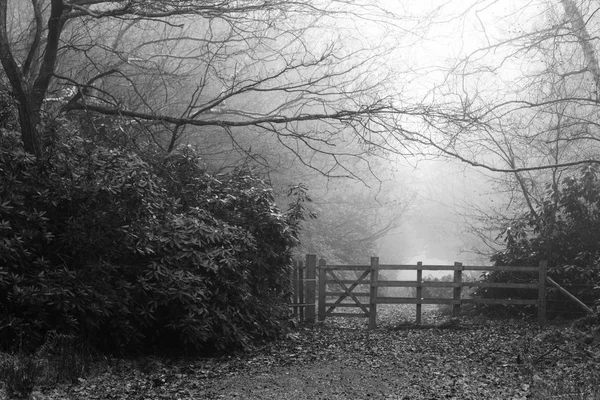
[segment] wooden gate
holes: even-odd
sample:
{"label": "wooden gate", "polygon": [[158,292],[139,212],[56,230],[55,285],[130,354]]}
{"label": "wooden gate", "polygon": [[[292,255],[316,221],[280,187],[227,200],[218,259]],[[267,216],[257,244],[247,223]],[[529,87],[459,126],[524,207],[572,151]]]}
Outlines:
{"label": "wooden gate", "polygon": [[[322,321],[329,316],[360,317],[369,318],[370,322],[376,318],[376,295],[378,268],[378,257],[372,257],[370,266],[358,265],[337,265],[327,266],[324,260],[319,261],[319,287],[318,320]],[[339,308],[353,308],[358,309],[359,313],[341,311],[335,312]]]}

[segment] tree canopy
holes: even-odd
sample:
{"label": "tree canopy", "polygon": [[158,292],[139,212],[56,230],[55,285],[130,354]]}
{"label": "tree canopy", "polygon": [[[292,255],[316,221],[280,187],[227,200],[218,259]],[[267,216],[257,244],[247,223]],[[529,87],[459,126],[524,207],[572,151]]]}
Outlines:
{"label": "tree canopy", "polygon": [[[179,144],[193,143],[209,154],[228,143],[246,156],[256,156],[251,144],[257,141],[264,146],[274,143],[308,166],[331,176],[353,176],[346,160],[353,158],[368,163],[366,155],[384,150],[402,152],[407,143],[401,139],[406,132],[397,124],[391,137],[387,128],[392,120],[427,118],[432,112],[429,105],[399,100],[393,90],[402,67],[389,55],[417,38],[428,21],[404,17],[367,2],[351,2],[331,0],[274,1],[53,1],[38,0],[25,2],[11,0],[0,7],[0,55],[7,84],[16,99],[21,133],[26,151],[40,158],[53,137],[48,133],[50,122],[84,114],[93,117],[93,129],[105,136],[109,130],[126,133],[132,141],[148,140],[163,152],[172,152]],[[111,116],[110,125],[101,116]]]}

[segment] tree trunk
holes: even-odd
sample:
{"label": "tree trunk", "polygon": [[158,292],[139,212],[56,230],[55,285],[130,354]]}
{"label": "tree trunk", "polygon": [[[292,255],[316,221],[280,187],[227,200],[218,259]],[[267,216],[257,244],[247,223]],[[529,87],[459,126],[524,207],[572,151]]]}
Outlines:
{"label": "tree trunk", "polygon": [[41,100],[37,108],[32,101],[33,99],[28,95],[27,86],[25,79],[11,51],[7,29],[7,3],[3,0],[0,4],[0,61],[8,79],[17,103],[21,133],[25,151],[34,155],[38,158],[41,156],[41,148],[39,142],[39,136],[37,130],[37,124],[39,120],[39,106],[41,106]]}
{"label": "tree trunk", "polygon": [[61,33],[66,20],[65,7],[62,0],[51,0],[49,17],[47,23],[47,35],[42,54],[41,63],[37,71],[32,71],[32,66],[36,64],[35,58],[40,51],[42,24],[42,14],[39,1],[32,1],[35,18],[33,23],[34,37],[24,67],[20,66],[12,53],[10,39],[7,28],[8,8],[6,1],[0,1],[0,61],[8,79],[17,102],[21,134],[25,151],[34,155],[38,158],[42,156],[41,140],[38,128],[40,120],[40,111],[50,83],[54,73]]}
{"label": "tree trunk", "polygon": [[23,102],[19,101],[18,107],[21,135],[23,142],[25,151],[34,155],[39,159],[41,156],[40,137],[37,128],[37,123],[39,111],[34,110],[28,99]]}
{"label": "tree trunk", "polygon": [[580,10],[573,0],[562,0],[566,16],[572,27],[574,35],[576,36],[583,53],[585,66],[588,71],[592,74],[594,80],[596,97],[600,95],[600,65],[594,48],[592,43],[592,39],[586,26],[586,23]]}

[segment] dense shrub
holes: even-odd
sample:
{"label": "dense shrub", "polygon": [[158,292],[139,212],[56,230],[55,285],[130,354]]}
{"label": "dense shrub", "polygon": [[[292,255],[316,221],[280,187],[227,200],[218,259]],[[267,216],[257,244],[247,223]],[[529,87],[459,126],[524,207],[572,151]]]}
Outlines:
{"label": "dense shrub", "polygon": [[38,347],[48,331],[83,336],[100,348],[121,351],[140,351],[172,349],[222,349],[243,346],[254,337],[275,335],[278,331],[276,320],[286,309],[283,303],[288,285],[287,276],[291,250],[297,234],[290,216],[277,210],[269,187],[249,173],[241,171],[217,177],[204,173],[192,149],[186,149],[163,160],[144,161],[136,154],[98,146],[76,136],[60,141],[45,160],[34,160],[24,153],[15,133],[2,130],[0,139],[0,336],[3,348]]}
{"label": "dense shrub", "polygon": [[13,99],[9,90],[0,82],[0,128],[7,129],[14,129],[17,127],[18,113],[14,103]]}
{"label": "dense shrub", "polygon": [[[492,256],[495,265],[505,266],[526,265],[537,265],[542,260],[548,260],[548,275],[585,303],[591,306],[598,303],[600,296],[600,184],[597,166],[585,166],[577,175],[566,178],[555,188],[549,186],[545,197],[535,212],[530,212],[517,219],[502,232],[506,242],[506,248]],[[565,317],[581,315],[582,310],[549,284],[547,294],[549,316],[561,315]],[[482,279],[486,282],[537,282],[539,274],[506,272],[507,271],[486,273]],[[494,297],[537,298],[536,290],[514,289],[482,288],[475,292],[477,296],[490,298]],[[519,310],[535,311],[534,305],[524,308],[520,305]],[[498,312],[500,307],[483,307]],[[510,307],[502,307],[509,312],[515,311]]]}

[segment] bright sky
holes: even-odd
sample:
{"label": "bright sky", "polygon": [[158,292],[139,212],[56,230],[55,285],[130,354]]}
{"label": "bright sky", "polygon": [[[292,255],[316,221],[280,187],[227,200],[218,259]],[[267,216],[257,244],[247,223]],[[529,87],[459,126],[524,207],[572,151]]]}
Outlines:
{"label": "bright sky", "polygon": [[[455,86],[445,91],[464,98],[465,92],[460,91],[462,83],[467,92],[474,93],[476,87],[482,95],[497,93],[501,88],[512,88],[513,80],[534,65],[524,65],[522,60],[515,58],[505,61],[506,50],[491,49],[475,53],[470,66],[488,64],[503,65],[500,69],[481,75],[481,79],[471,75],[464,83],[458,76],[447,81],[449,68],[459,59],[471,54],[477,50],[498,42],[511,35],[518,35],[540,21],[544,21],[544,1],[505,0],[451,1],[430,0],[417,2],[399,1],[398,5],[404,4],[407,13],[419,13],[426,16],[437,9],[434,21],[419,44],[399,52],[399,57],[405,60],[408,56],[410,66],[414,72],[410,80],[412,93],[424,94],[445,83]],[[492,189],[481,171],[464,170],[464,166],[454,162],[424,162],[417,165],[417,169],[405,168],[406,174],[414,180],[408,189],[417,192],[415,208],[403,227],[382,241],[382,259],[386,262],[452,264],[455,260],[469,264],[484,263],[472,254],[461,253],[461,249],[468,249],[470,237],[464,232],[467,228],[458,214],[464,211],[465,202],[483,206],[492,201]],[[397,188],[401,191],[407,188]]]}

